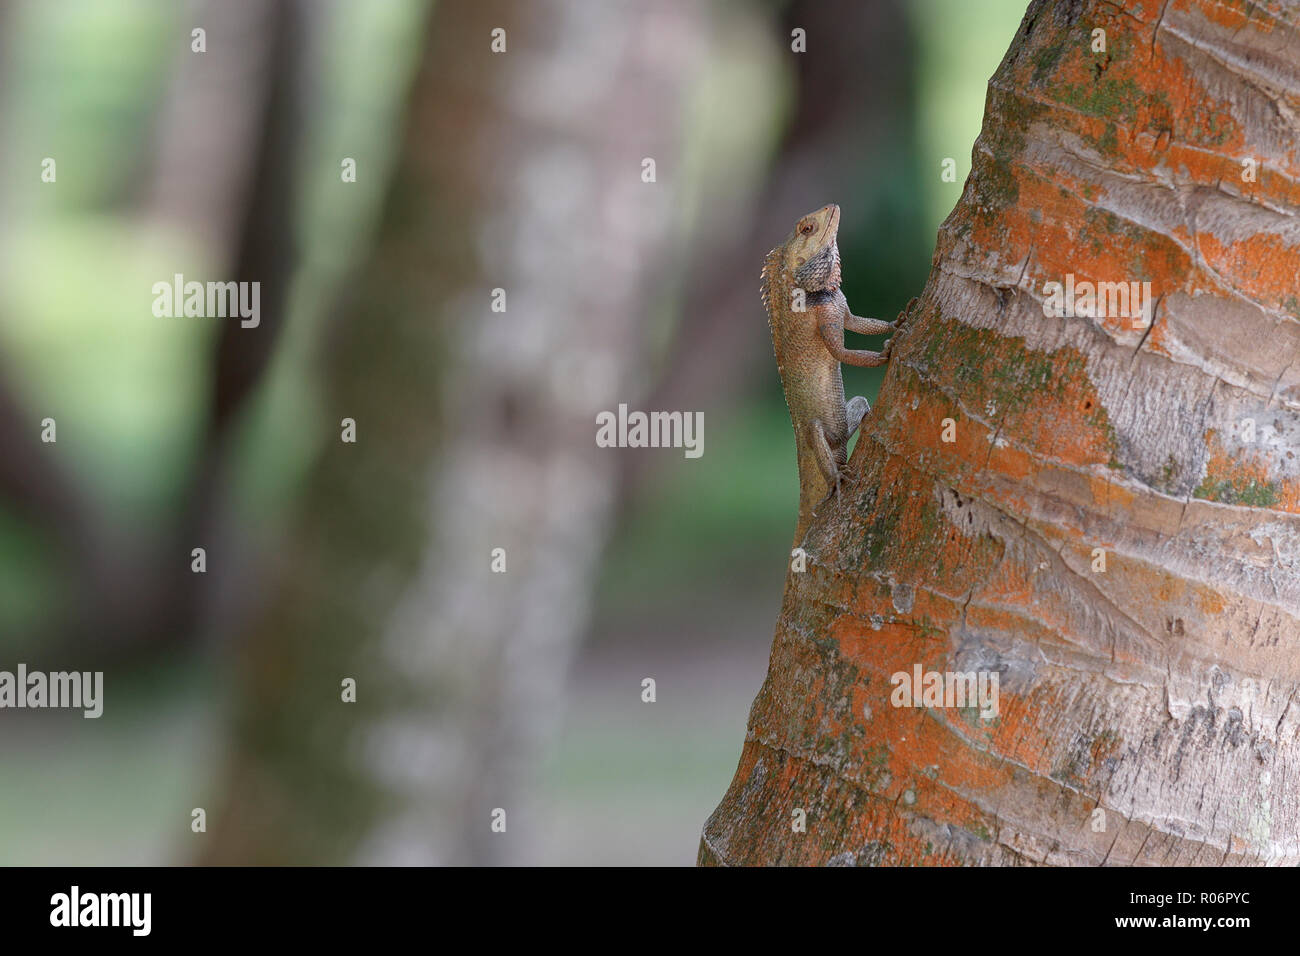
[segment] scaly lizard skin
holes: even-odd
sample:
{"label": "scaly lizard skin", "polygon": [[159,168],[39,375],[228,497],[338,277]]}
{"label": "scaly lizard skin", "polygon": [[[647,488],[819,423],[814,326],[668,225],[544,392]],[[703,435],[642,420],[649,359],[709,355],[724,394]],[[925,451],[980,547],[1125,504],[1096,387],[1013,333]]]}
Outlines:
{"label": "scaly lizard skin", "polygon": [[845,402],[840,363],[866,367],[880,366],[888,361],[890,343],[880,352],[846,349],[843,330],[872,335],[893,331],[899,323],[853,316],[840,289],[841,272],[837,238],[841,210],[832,203],[800,219],[787,239],[767,255],[762,274],[762,295],[771,330],[778,367],[795,432],[800,486],[799,513],[794,542],[797,547],[819,507],[846,482],[847,445],[871,407],[862,395]]}

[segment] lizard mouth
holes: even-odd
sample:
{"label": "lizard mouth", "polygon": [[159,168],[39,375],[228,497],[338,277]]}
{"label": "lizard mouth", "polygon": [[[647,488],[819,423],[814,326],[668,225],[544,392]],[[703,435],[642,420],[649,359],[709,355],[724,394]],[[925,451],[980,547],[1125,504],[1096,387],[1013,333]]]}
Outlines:
{"label": "lizard mouth", "polygon": [[837,231],[840,215],[840,210],[837,204],[832,203],[823,208],[827,212],[826,223],[819,237],[819,241],[823,243],[827,236],[834,235]]}

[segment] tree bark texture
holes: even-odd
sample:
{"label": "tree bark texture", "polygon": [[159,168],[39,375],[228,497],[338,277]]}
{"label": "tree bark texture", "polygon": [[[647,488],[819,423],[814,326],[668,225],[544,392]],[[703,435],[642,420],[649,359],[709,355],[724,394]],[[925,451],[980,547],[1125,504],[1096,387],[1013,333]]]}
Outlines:
{"label": "tree bark texture", "polygon": [[[1300,398],[1298,273],[1300,269],[1300,5],[1293,3],[1035,1],[989,86],[985,120],[963,196],[940,230],[929,281],[896,348],[878,401],[851,459],[861,477],[809,530],[807,572],[790,572],[766,680],[754,704],[736,778],[703,830],[701,864],[985,865],[1300,864],[1300,576]],[[892,706],[894,673],[996,671],[1000,712],[985,720],[973,709]],[[1150,281],[1153,319],[1045,315],[1046,283]],[[1105,30],[1106,52],[1093,52],[1097,29]],[[807,832],[791,823],[802,808]]]}

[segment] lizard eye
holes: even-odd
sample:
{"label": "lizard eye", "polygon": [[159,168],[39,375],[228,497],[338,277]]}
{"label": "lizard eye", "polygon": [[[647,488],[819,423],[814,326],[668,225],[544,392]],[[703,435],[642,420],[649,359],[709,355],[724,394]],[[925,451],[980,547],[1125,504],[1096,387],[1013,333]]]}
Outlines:
{"label": "lizard eye", "polygon": [[805,235],[810,234],[814,231],[815,225],[811,222],[806,221],[800,225],[799,230],[800,233]]}

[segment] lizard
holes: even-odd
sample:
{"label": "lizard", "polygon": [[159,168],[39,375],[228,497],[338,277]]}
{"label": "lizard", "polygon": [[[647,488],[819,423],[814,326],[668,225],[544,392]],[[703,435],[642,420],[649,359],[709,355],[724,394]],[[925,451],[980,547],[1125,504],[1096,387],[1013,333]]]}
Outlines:
{"label": "lizard", "polygon": [[864,367],[880,366],[888,362],[892,337],[880,352],[850,349],[844,345],[844,330],[873,336],[894,331],[908,312],[893,322],[853,315],[840,288],[841,274],[837,237],[841,209],[832,203],[799,219],[786,240],[767,254],[762,273],[762,298],[772,336],[777,365],[795,433],[800,493],[794,544],[798,546],[819,508],[851,478],[847,474],[847,444],[871,408],[866,398],[858,395],[846,403],[840,363]]}

